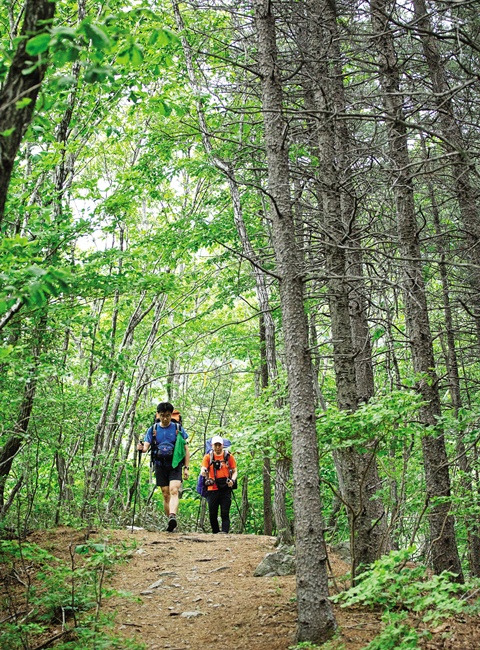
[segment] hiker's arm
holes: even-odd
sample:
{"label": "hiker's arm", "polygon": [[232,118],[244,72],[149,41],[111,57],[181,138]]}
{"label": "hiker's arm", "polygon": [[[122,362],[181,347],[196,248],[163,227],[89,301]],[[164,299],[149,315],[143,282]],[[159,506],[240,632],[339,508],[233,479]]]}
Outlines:
{"label": "hiker's arm", "polygon": [[141,442],[138,443],[137,448],[138,451],[143,451],[141,452],[145,453],[149,450],[150,446],[151,446],[149,442],[145,442],[145,440],[143,443]]}
{"label": "hiker's arm", "polygon": [[237,478],[237,468],[235,464],[235,467],[231,467],[230,465],[231,472],[232,472],[230,477],[229,480],[231,483],[232,486],[234,482]]}
{"label": "hiker's arm", "polygon": [[184,468],[184,477],[188,479],[189,469],[190,455],[189,448],[188,444],[185,444],[185,464],[183,470]]}

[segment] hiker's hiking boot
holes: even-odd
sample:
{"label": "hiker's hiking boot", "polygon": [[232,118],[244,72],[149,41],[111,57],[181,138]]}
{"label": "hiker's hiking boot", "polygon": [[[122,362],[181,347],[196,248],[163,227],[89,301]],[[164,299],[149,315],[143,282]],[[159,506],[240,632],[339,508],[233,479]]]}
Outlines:
{"label": "hiker's hiking boot", "polygon": [[177,522],[176,517],[174,514],[171,514],[168,519],[167,531],[172,533],[177,526]]}

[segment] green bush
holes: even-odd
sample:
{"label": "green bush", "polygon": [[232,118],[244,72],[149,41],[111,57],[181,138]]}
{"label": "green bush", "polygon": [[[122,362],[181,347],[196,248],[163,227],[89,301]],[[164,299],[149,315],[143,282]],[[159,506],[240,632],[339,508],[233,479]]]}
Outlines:
{"label": "green bush", "polygon": [[440,620],[459,613],[473,613],[478,611],[478,604],[468,604],[467,599],[458,596],[477,592],[480,583],[477,579],[462,585],[454,581],[455,575],[445,571],[438,575],[429,576],[426,568],[421,565],[407,568],[406,563],[411,557],[414,547],[398,551],[394,551],[378,560],[368,569],[358,576],[356,585],[344,592],[332,597],[333,602],[340,603],[343,608],[357,605],[377,607],[387,610],[382,619],[387,626],[368,646],[368,650],[409,650],[417,647],[418,634],[406,621],[409,614],[419,616],[423,625],[436,624]]}
{"label": "green bush", "polygon": [[[102,600],[118,593],[105,586],[105,580],[115,565],[125,560],[129,552],[129,548],[89,542],[71,549],[70,563],[65,563],[35,544],[12,541],[0,541],[0,562],[6,573],[6,584],[11,576],[17,576],[15,583],[6,588],[1,608],[11,615],[3,627],[0,643],[0,649],[11,650],[35,647],[52,626],[62,622],[63,635],[56,647],[74,649],[99,648],[130,648],[137,650],[143,647],[111,634],[112,619],[101,615],[100,608]],[[18,584],[23,586],[19,591]],[[130,594],[121,593],[124,597]]]}

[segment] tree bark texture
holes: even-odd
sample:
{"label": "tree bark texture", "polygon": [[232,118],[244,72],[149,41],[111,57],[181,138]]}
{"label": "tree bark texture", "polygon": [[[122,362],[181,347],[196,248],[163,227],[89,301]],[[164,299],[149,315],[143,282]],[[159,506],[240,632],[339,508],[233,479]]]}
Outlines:
{"label": "tree bark texture", "polygon": [[[272,498],[271,463],[269,454],[270,446],[269,442],[265,440],[262,472],[263,498],[263,511],[264,535],[272,535],[273,529],[273,517]],[[269,386],[269,379],[266,355],[266,350],[265,331],[263,314],[260,314],[259,323],[260,355],[261,366],[260,367],[260,381],[261,389],[264,390]]]}
{"label": "tree bark texture", "polygon": [[[351,242],[349,232],[354,216],[353,203],[346,198],[345,184],[341,180],[346,177],[349,159],[348,148],[348,133],[338,115],[345,112],[345,100],[339,63],[338,39],[335,14],[330,4],[321,0],[307,0],[308,34],[305,53],[317,119],[318,154],[320,163],[320,189],[322,197],[322,209],[326,272],[328,279],[329,301],[338,408],[348,411],[355,411],[361,401],[368,401],[374,391],[369,331],[361,289],[361,256],[355,241]],[[359,564],[369,564],[379,557],[385,548],[386,530],[382,501],[374,496],[380,485],[375,453],[360,453],[353,447],[338,449],[335,454],[337,471],[342,473],[343,497],[349,515],[354,575]],[[351,252],[348,260],[346,243],[350,243]]]}
{"label": "tree bark texture", "polygon": [[422,445],[427,494],[426,499],[430,529],[431,559],[435,572],[452,571],[463,581],[463,576],[455,538],[454,519],[451,513],[449,467],[443,431],[439,423],[441,408],[423,274],[420,245],[416,220],[414,198],[402,96],[400,90],[400,73],[388,16],[392,8],[383,0],[370,0],[375,47],[377,52],[387,123],[394,192],[395,192],[398,234],[403,260],[405,305],[408,335],[410,340],[414,373],[418,376],[417,389],[425,401],[420,412],[423,425],[427,428],[422,440]]}
{"label": "tree bark texture", "polygon": [[287,138],[287,124],[283,115],[283,95],[277,62],[275,23],[271,1],[253,0],[258,48],[258,67],[262,84],[262,105],[268,173],[268,187],[271,203],[272,233],[274,252],[280,279],[280,296],[283,321],[291,421],[296,553],[297,614],[297,641],[325,642],[333,635],[336,625],[328,594],[327,576],[319,482],[318,451],[315,421],[315,399],[312,366],[309,348],[307,319],[304,309],[304,282],[296,238],[291,199]]}
{"label": "tree bark texture", "polygon": [[275,479],[274,500],[273,505],[276,533],[279,543],[289,545],[293,544],[294,540],[289,519],[288,520],[286,509],[286,501],[287,487],[290,475],[291,464],[291,460],[284,455],[281,451],[277,456],[275,467]]}
{"label": "tree bark texture", "polygon": [[450,87],[434,31],[429,17],[425,0],[412,0],[416,17],[415,26],[421,42],[426,62],[428,66],[434,101],[438,114],[443,149],[449,154],[447,158],[452,172],[453,182],[459,209],[465,245],[465,260],[473,263],[467,275],[472,291],[470,299],[474,315],[478,342],[480,346],[480,247],[479,192],[472,179],[479,175],[469,152],[469,145],[463,136],[459,122],[456,116]]}
{"label": "tree bark texture", "polygon": [[[38,56],[32,56],[26,53],[26,44],[29,39],[47,29],[49,23],[53,18],[55,10],[55,3],[48,0],[27,0],[24,13],[25,17],[21,32],[22,38],[19,43],[11,65],[4,85],[0,93],[0,225],[3,221],[6,198],[15,159],[26,129],[31,122],[37,97],[47,68],[47,58],[39,60]],[[31,100],[24,108],[17,108],[16,103],[24,99]],[[14,129],[9,135],[4,133]]]}
{"label": "tree bark texture", "polygon": [[[460,385],[460,379],[459,366],[456,347],[450,291],[450,285],[446,261],[448,244],[447,239],[442,231],[439,212],[433,185],[428,175],[427,184],[436,235],[436,245],[439,262],[439,271],[442,287],[442,295],[445,324],[446,347],[445,360],[449,382],[452,405],[456,418],[463,406]],[[473,487],[471,461],[465,446],[462,432],[458,431],[456,435],[456,451],[458,459],[458,465],[462,473],[461,484],[465,494],[475,503],[478,499],[477,492]],[[471,574],[480,577],[480,529],[478,517],[469,517],[470,521],[464,521],[468,539],[468,554],[469,566]],[[430,170],[430,165],[426,161],[426,167]]]}

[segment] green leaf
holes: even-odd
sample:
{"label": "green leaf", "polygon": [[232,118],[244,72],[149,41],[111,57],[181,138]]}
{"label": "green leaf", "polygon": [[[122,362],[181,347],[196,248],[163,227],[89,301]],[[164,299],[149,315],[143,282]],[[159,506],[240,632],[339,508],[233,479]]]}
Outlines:
{"label": "green leaf", "polygon": [[20,100],[16,102],[15,107],[19,110],[23,109],[24,108],[29,105],[32,101],[32,99],[28,97],[25,97]]}
{"label": "green leaf", "polygon": [[141,50],[136,45],[132,45],[131,49],[130,50],[130,59],[133,66],[139,66],[143,61],[143,54]]}
{"label": "green leaf", "polygon": [[87,22],[83,24],[83,30],[88,39],[92,41],[93,46],[97,49],[101,50],[110,48],[111,42],[107,34],[97,25]]}
{"label": "green leaf", "polygon": [[[13,351],[14,349],[15,348],[11,345],[7,345],[4,347],[0,347],[0,360],[2,360],[9,356]],[[1,309],[1,303],[0,305],[0,311]]]}
{"label": "green leaf", "polygon": [[92,83],[104,81],[107,78],[113,78],[113,74],[112,69],[108,66],[101,67],[93,65],[85,72],[85,82]]}
{"label": "green leaf", "polygon": [[26,47],[26,52],[30,55],[34,56],[44,52],[48,49],[51,37],[49,33],[42,33],[32,38],[27,42]]}
{"label": "green leaf", "polygon": [[167,117],[171,114],[172,110],[172,109],[166,102],[162,100],[157,100],[159,101],[155,102],[158,112],[161,115]]}
{"label": "green leaf", "polygon": [[85,554],[92,550],[98,552],[104,552],[105,550],[105,544],[91,543],[87,544],[77,545],[75,548],[75,552],[81,554]]}
{"label": "green leaf", "polygon": [[372,336],[372,341],[375,341],[381,338],[384,334],[385,333],[385,329],[383,328],[380,328],[376,329]]}
{"label": "green leaf", "polygon": [[15,127],[10,128],[5,130],[6,131],[0,132],[0,136],[5,137],[5,138],[8,137],[14,133],[15,129]]}
{"label": "green leaf", "polygon": [[54,35],[58,39],[63,39],[74,40],[76,36],[75,30],[69,27],[63,26],[53,28],[51,33],[53,38]]}
{"label": "green leaf", "polygon": [[180,40],[178,36],[172,31],[167,28],[157,29],[158,32],[156,40],[158,40],[159,44],[164,46],[171,43],[176,44],[180,44]]}

